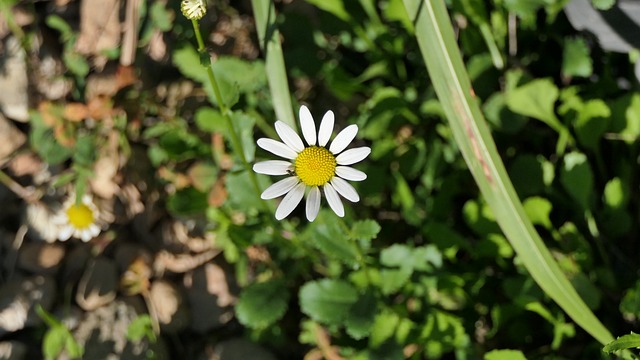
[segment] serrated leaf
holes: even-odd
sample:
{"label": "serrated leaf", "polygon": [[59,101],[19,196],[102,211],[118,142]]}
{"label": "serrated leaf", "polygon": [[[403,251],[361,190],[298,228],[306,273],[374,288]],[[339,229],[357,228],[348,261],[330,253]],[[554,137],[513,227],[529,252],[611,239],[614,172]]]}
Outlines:
{"label": "serrated leaf", "polygon": [[346,319],[345,325],[346,327],[346,332],[354,339],[359,340],[369,335],[377,312],[376,299],[372,293],[369,291],[360,295],[357,302],[353,306]]}
{"label": "serrated leaf", "polygon": [[382,250],[380,254],[380,260],[381,264],[386,266],[393,267],[397,267],[405,265],[410,258],[411,260],[411,253],[413,249],[407,245],[401,244],[395,244]]}
{"label": "serrated leaf", "polygon": [[374,239],[377,235],[381,229],[380,225],[376,221],[371,219],[356,221],[352,226],[350,234],[353,239],[364,240],[368,241]]}
{"label": "serrated leaf", "polygon": [[640,348],[640,334],[636,334],[632,332],[631,334],[625,335],[620,337],[604,346],[603,351],[609,353],[615,352],[616,351],[634,348]]}
{"label": "serrated leaf", "polygon": [[590,197],[593,191],[593,174],[587,159],[586,155],[578,152],[573,152],[565,155],[563,165],[560,176],[560,180],[564,188],[572,197],[576,201],[585,209],[589,209],[589,203]]}
{"label": "serrated leaf", "polygon": [[358,295],[356,289],[349,283],[342,280],[325,279],[317,281],[312,281],[305,284],[300,290],[299,294],[300,304],[302,312],[309,316],[314,320],[333,325],[339,325],[343,324],[352,306],[358,299]]}
{"label": "serrated leaf", "polygon": [[433,269],[433,267],[438,268],[442,266],[443,259],[442,258],[442,254],[435,245],[428,245],[424,246],[415,248],[412,252],[410,261],[413,268],[419,270],[428,271]]}
{"label": "serrated leaf", "polygon": [[413,269],[410,267],[403,267],[398,269],[382,269],[380,272],[380,276],[381,290],[383,294],[387,295],[395,293],[403,287],[407,282],[413,273]]}
{"label": "serrated leaf", "polygon": [[315,221],[307,229],[304,234],[304,238],[308,239],[314,246],[324,253],[327,257],[339,260],[346,264],[351,265],[356,264],[359,255],[353,243],[343,231],[338,222],[332,220],[332,213],[322,210]]}
{"label": "serrated leaf", "polygon": [[399,315],[388,310],[386,310],[376,316],[373,327],[371,335],[369,341],[370,346],[375,348],[379,346],[393,335],[400,320]]}
{"label": "serrated leaf", "polygon": [[283,282],[279,280],[273,280],[268,282],[258,283],[254,283],[243,290],[235,307],[236,313],[239,321],[244,325],[253,328],[265,328],[277,321],[285,314],[289,298],[289,294]]}
{"label": "serrated leaf", "polygon": [[493,350],[489,352],[484,355],[484,360],[527,360],[523,353],[518,350],[513,350],[505,349],[503,350]]}

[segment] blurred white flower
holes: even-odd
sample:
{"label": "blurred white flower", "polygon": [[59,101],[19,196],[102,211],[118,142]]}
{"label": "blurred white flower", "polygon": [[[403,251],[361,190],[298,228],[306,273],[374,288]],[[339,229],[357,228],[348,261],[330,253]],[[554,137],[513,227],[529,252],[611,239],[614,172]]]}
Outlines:
{"label": "blurred white flower", "polygon": [[366,174],[349,166],[366,158],[372,150],[368,147],[361,147],[345,150],[357,134],[358,129],[357,125],[346,126],[333,140],[328,148],[326,147],[333,132],[335,117],[332,111],[325,112],[318,132],[313,118],[307,106],[301,106],[299,114],[302,133],[307,145],[306,147],[299,135],[289,126],[280,120],[275,123],[276,131],[283,142],[263,137],[257,141],[258,146],[278,156],[290,161],[272,160],[257,163],[252,167],[255,172],[268,175],[292,175],[268,187],[261,195],[262,199],[271,199],[285,195],[276,211],[275,216],[279,221],[289,215],[301,201],[309,188],[306,204],[306,216],[309,221],[313,221],[319,213],[322,189],[330,207],[340,217],[344,217],[344,208],[339,195],[352,202],[359,202],[359,196],[355,189],[345,180],[361,181],[367,178]]}
{"label": "blurred white flower", "polygon": [[93,202],[91,196],[84,195],[81,202],[76,203],[75,196],[71,196],[65,203],[61,211],[54,220],[60,227],[58,234],[58,240],[65,241],[72,237],[78,238],[85,242],[87,242],[97,236],[101,230],[97,223],[99,215],[98,209]]}

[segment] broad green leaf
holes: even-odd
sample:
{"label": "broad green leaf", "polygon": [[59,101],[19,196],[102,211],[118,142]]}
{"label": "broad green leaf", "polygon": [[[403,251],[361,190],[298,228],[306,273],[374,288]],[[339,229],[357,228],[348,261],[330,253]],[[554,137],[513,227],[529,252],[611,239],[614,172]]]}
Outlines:
{"label": "broad green leaf", "polygon": [[495,217],[492,212],[490,207],[486,203],[473,200],[468,200],[462,208],[465,223],[479,235],[483,235],[491,233],[499,233],[500,229],[498,225],[495,221]]}
{"label": "broad green leaf", "polygon": [[400,244],[395,244],[382,250],[380,256],[380,260],[381,264],[386,266],[393,267],[399,267],[405,265],[408,259],[410,259],[412,250],[408,245]]}
{"label": "broad green leaf", "polygon": [[518,350],[513,350],[505,349],[503,350],[493,350],[489,352],[484,355],[484,360],[527,360],[523,353]]}
{"label": "broad green leaf", "polygon": [[415,248],[412,252],[411,258],[411,262],[414,269],[418,270],[427,271],[431,271],[434,267],[439,269],[442,265],[442,254],[435,245],[430,244],[430,245]]}
{"label": "broad green leaf", "polygon": [[36,113],[32,113],[30,122],[32,127],[29,136],[30,144],[36,151],[41,158],[47,163],[51,165],[56,165],[61,163],[70,158],[72,154],[71,149],[64,147],[58,143],[53,135],[53,131],[44,125],[41,115]]}
{"label": "broad green leaf", "polygon": [[289,298],[289,294],[283,282],[278,280],[267,281],[269,282],[255,283],[251,285],[243,290],[235,307],[238,320],[244,325],[253,328],[265,328],[272,324],[283,316],[287,308]]}
{"label": "broad green leaf", "polygon": [[354,339],[359,340],[369,335],[375,319],[375,317],[378,312],[377,302],[375,297],[371,291],[367,291],[359,296],[358,301],[353,306],[346,319],[345,325],[346,327],[346,332]]}
{"label": "broad green leaf", "polygon": [[152,22],[159,31],[166,32],[171,30],[175,16],[174,12],[167,9],[164,3],[160,2],[156,2],[151,5],[149,12],[150,17]]}
{"label": "broad green leaf", "polygon": [[570,194],[574,200],[578,202],[583,209],[590,209],[590,199],[593,192],[593,174],[587,159],[586,155],[578,152],[573,152],[565,155],[560,175],[560,180],[564,188]]}
{"label": "broad green leaf", "polygon": [[564,44],[563,53],[562,72],[564,76],[570,77],[574,76],[585,77],[591,76],[593,69],[592,60],[590,56],[590,52],[585,40],[581,38],[567,38]]}
{"label": "broad green leaf", "polygon": [[640,282],[636,282],[635,286],[627,290],[624,295],[620,303],[619,308],[620,312],[627,318],[636,319],[640,318]]}
{"label": "broad green leaf", "polygon": [[547,229],[551,230],[553,226],[551,222],[549,217],[552,209],[552,205],[550,201],[544,198],[540,197],[530,197],[525,200],[523,204],[524,209],[531,222],[536,225],[541,225]]}
{"label": "broad green leaf", "polygon": [[631,334],[625,335],[619,337],[615,340],[605,345],[603,349],[604,352],[609,353],[615,352],[620,350],[631,349],[635,349],[640,348],[640,334],[636,334],[632,332]]}
{"label": "broad green leaf", "polygon": [[559,91],[555,84],[549,79],[537,79],[510,91],[507,93],[506,102],[510,110],[516,113],[534,118],[543,122],[559,133],[564,130],[564,125],[556,118],[554,107],[559,95]]}
{"label": "broad green leaf", "polygon": [[239,111],[234,111],[231,115],[231,120],[236,132],[240,138],[244,152],[244,156],[247,162],[252,163],[255,157],[256,143],[253,136],[254,132],[255,119],[251,116]]}
{"label": "broad green leaf", "polygon": [[622,181],[619,177],[615,177],[606,183],[604,191],[604,201],[607,206],[614,209],[619,209],[625,207],[629,200],[629,193],[630,191],[627,183]]}
{"label": "broad green leaf", "polygon": [[228,130],[227,126],[226,121],[223,116],[219,111],[209,107],[203,107],[198,109],[195,115],[195,122],[198,128],[203,131],[212,133],[217,132],[226,134]]}
{"label": "broad green leaf", "polygon": [[381,290],[383,294],[387,295],[395,293],[399,291],[407,282],[413,273],[413,269],[410,267],[403,267],[398,269],[382,269],[380,272],[380,276]]}
{"label": "broad green leaf", "polygon": [[344,323],[349,312],[353,304],[357,302],[358,296],[356,289],[348,282],[341,280],[324,279],[322,280],[309,282],[302,286],[299,293],[299,299],[302,312],[317,321],[333,325],[340,325]]}
{"label": "broad green leaf", "polygon": [[70,358],[75,359],[81,359],[84,353],[84,349],[83,346],[78,343],[74,337],[70,334],[68,335],[66,339],[65,346],[66,351],[69,355]]}
{"label": "broad green leaf", "polygon": [[[228,173],[225,177],[225,183],[227,191],[229,195],[229,201],[240,209],[246,211],[252,208],[261,208],[264,200],[261,200],[259,194],[255,191],[248,173],[245,170],[233,173]],[[258,176],[258,180],[259,186],[263,189],[267,189],[269,182],[269,178],[265,176]]]}
{"label": "broad green leaf", "polygon": [[220,74],[225,77],[228,82],[236,84],[240,92],[253,92],[263,87],[267,84],[267,80],[264,63],[257,61],[250,62],[236,57],[225,56],[219,58],[214,64],[214,68],[216,74]]}
{"label": "broad green leaf", "polygon": [[[579,325],[601,343],[608,343],[614,338],[585,304],[560,269],[526,215],[507,174],[490,132],[479,108],[477,99],[470,91],[472,86],[467,76],[448,12],[443,0],[422,1],[418,0],[403,0],[410,18],[414,20],[416,37],[432,83],[444,110],[451,130],[468,166],[496,220],[516,251],[520,260],[544,292],[549,296]],[[533,83],[543,81],[532,87],[515,89],[517,95],[508,101],[524,114],[540,116],[564,131],[554,114],[554,104],[559,92],[550,80],[537,80]],[[465,339],[463,326],[461,335],[455,338]],[[571,139],[568,134],[561,134],[567,141]],[[565,149],[558,145],[559,154]],[[520,1],[512,0],[510,6]]]}
{"label": "broad green leaf", "polygon": [[609,120],[611,113],[609,106],[603,101],[599,99],[595,99],[585,103],[579,112],[574,126],[576,130],[576,134],[581,143],[592,149],[597,149],[599,142],[609,125]]}

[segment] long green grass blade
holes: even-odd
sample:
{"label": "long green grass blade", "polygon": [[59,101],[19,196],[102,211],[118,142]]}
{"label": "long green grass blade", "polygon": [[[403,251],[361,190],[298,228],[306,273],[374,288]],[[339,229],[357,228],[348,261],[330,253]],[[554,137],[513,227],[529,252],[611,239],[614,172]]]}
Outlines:
{"label": "long green grass blade", "polygon": [[252,0],[252,6],[261,48],[265,54],[265,60],[267,76],[272,97],[273,104],[277,118],[286,123],[294,129],[297,129],[294,113],[292,111],[292,106],[285,65],[276,22],[275,10],[273,4],[270,0]]}
{"label": "long green grass blade", "polygon": [[610,333],[589,309],[563,274],[527,217],[503,165],[476,99],[459,51],[446,7],[443,0],[403,0],[409,16],[414,21],[416,36],[432,82],[446,114],[457,143],[484,197],[491,208],[501,228],[531,275],[543,290],[579,325],[601,343],[606,344],[614,339]]}

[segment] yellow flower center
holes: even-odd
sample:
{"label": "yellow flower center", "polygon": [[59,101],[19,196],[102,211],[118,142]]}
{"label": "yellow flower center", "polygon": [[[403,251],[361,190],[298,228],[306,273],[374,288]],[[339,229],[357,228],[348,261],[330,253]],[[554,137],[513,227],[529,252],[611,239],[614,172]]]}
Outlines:
{"label": "yellow flower center", "polygon": [[77,229],[83,229],[89,227],[94,221],[94,215],[92,210],[88,205],[82,204],[74,204],[69,207],[66,212],[68,219],[70,224]]}
{"label": "yellow flower center", "polygon": [[318,186],[323,185],[330,181],[335,174],[336,165],[337,165],[335,157],[330,151],[323,147],[313,146],[305,148],[302,152],[300,152],[295,160],[295,172],[302,182],[309,186]]}

